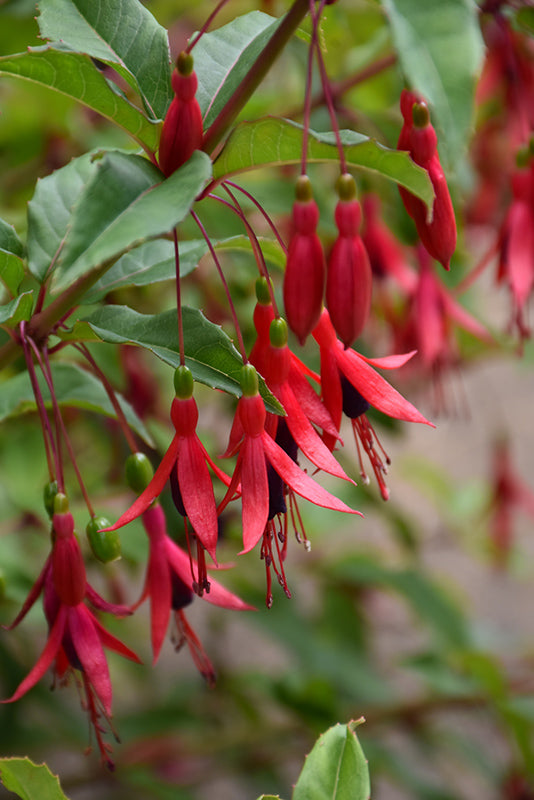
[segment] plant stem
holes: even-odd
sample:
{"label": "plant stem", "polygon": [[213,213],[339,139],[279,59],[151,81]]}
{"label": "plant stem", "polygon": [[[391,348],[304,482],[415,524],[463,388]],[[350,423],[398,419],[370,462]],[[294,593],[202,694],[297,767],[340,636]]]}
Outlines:
{"label": "plant stem", "polygon": [[267,73],[279,54],[291,37],[308,11],[308,0],[295,0],[293,5],[276,30],[234,93],[206,132],[204,137],[202,149],[208,153],[212,153],[223,137],[225,133]]}

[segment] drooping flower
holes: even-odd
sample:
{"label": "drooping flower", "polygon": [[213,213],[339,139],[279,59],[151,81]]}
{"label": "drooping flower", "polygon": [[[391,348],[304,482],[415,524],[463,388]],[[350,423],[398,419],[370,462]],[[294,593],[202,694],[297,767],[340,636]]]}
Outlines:
{"label": "drooping flower", "polygon": [[32,688],[53,665],[55,678],[64,683],[69,673],[79,674],[84,695],[83,704],[89,716],[103,761],[112,770],[113,763],[110,757],[110,745],[103,740],[102,717],[109,723],[111,718],[112,688],[104,647],[108,648],[133,661],[140,663],[138,656],[104,628],[90,609],[84,604],[86,599],[95,609],[119,616],[131,615],[130,609],[106,602],[86,581],[81,551],[74,532],[74,521],[67,509],[65,495],[57,495],[56,508],[52,521],[53,546],[51,554],[10,629],[19,624],[42,593],[44,611],[49,627],[47,642],[36,664],[9,699],[1,701],[5,703],[16,701]]}
{"label": "drooping flower", "polygon": [[316,232],[319,216],[318,208],[312,196],[311,184],[307,176],[301,175],[296,184],[296,198],[292,213],[293,230],[289,246],[283,287],[284,305],[288,324],[302,345],[317,322],[322,308],[325,280],[325,260],[321,242]]}
{"label": "drooping flower", "polygon": [[378,279],[378,283],[389,278],[396,282],[401,289],[407,293],[411,292],[416,284],[417,278],[415,271],[411,268],[400,244],[389,230],[380,217],[380,201],[377,195],[367,194],[363,200],[363,214],[364,224],[362,232],[362,238],[368,254],[371,267],[374,277]]}
{"label": "drooping flower", "polygon": [[193,390],[193,377],[188,367],[179,367],[175,374],[176,396],[171,405],[171,417],[176,433],[153,477],[133,504],[109,530],[115,530],[127,524],[144,513],[161,493],[173,469],[175,469],[185,511],[197,538],[215,562],[218,532],[217,512],[212,483],[208,469],[208,464],[227,485],[230,480],[213,462],[197,435],[198,409],[192,394]]}
{"label": "drooping flower", "polygon": [[172,100],[164,120],[160,142],[158,160],[160,168],[166,177],[170,175],[189,159],[194,151],[201,148],[203,131],[202,114],[195,95],[198,87],[198,81],[193,68],[193,59],[191,55],[184,52],[179,55],[176,66],[171,78],[172,86],[175,96]]}
{"label": "drooping flower", "polygon": [[332,323],[338,335],[346,347],[350,346],[363,330],[370,311],[372,290],[372,272],[367,252],[359,232],[361,220],[361,209],[356,197],[356,187],[354,179],[350,174],[343,174],[338,181],[339,200],[336,206],[335,217],[338,235],[328,260],[326,287],[326,303]]}
{"label": "drooping flower", "polygon": [[454,212],[446,180],[437,150],[437,136],[431,123],[426,103],[411,91],[403,90],[401,98],[401,110],[405,121],[396,147],[408,150],[414,162],[428,171],[435,195],[429,221],[426,205],[419,199],[406,190],[401,188],[400,193],[407,211],[414,221],[421,241],[432,257],[436,258],[448,271],[451,258],[456,247],[456,225]]}
{"label": "drooping flower", "polygon": [[244,547],[242,553],[249,552],[257,543],[264,533],[269,513],[269,490],[267,470],[268,463],[288,486],[297,494],[319,506],[354,514],[359,514],[327,491],[298,467],[292,459],[274,440],[265,430],[266,412],[263,401],[258,391],[258,380],[255,368],[249,364],[242,369],[242,386],[243,394],[238,403],[237,413],[243,433],[241,440],[236,444],[232,452],[227,451],[226,455],[238,454],[236,466],[227,492],[219,506],[219,512],[224,509],[233,496],[239,484],[241,488],[243,539]]}
{"label": "drooping flower", "polygon": [[504,436],[496,441],[494,446],[491,485],[491,496],[488,506],[491,543],[496,566],[505,567],[507,563],[513,543],[513,515],[516,509],[520,509],[534,520],[534,492],[516,471],[513,465],[509,441]]}
{"label": "drooping flower", "polygon": [[[353,421],[354,433],[370,459],[384,499],[389,497],[383,478],[385,466],[375,448],[375,434],[365,415],[367,404],[391,417],[405,421],[416,422],[432,425],[416,408],[375,371],[374,367],[389,369],[400,367],[412,358],[415,351],[402,355],[395,355],[377,359],[366,358],[352,349],[348,349],[338,340],[327,310],[324,310],[313,334],[320,348],[322,393],[325,404],[331,415],[335,425],[339,429],[344,408]],[[335,440],[327,434],[324,438],[329,447],[334,447]],[[360,457],[361,476],[366,480],[366,474]],[[352,387],[350,397],[348,387]]]}
{"label": "drooping flower", "polygon": [[500,231],[498,239],[499,263],[497,278],[498,283],[506,283],[512,296],[512,313],[510,326],[517,328],[521,345],[523,340],[530,337],[530,330],[525,318],[526,304],[534,289],[534,159],[531,158],[531,163],[516,171],[512,178],[513,199]]}
{"label": "drooping flower", "polygon": [[[185,641],[189,648],[195,664],[209,685],[214,685],[215,675],[213,668],[198,639],[187,622],[183,609],[194,600],[194,579],[191,575],[199,572],[197,563],[168,536],[165,516],[162,507],[157,503],[142,514],[142,521],[150,541],[150,552],[144,587],[136,608],[149,596],[151,607],[151,636],[154,664],[158,659],[172,612],[178,633],[177,650]],[[252,610],[252,607],[211,578],[202,595],[203,599],[215,605],[234,610]]]}

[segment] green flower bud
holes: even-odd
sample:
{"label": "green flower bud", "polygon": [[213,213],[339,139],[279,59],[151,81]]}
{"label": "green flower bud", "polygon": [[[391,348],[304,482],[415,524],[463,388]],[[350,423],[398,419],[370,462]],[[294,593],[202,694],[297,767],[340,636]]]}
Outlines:
{"label": "green flower bud", "polygon": [[43,499],[45,508],[50,518],[52,518],[54,511],[54,500],[58,492],[58,485],[56,480],[50,482],[44,487],[43,494]]}
{"label": "green flower bud", "polygon": [[186,365],[182,365],[175,369],[174,378],[174,385],[176,396],[180,399],[185,400],[191,398],[193,394],[194,379],[190,369]]}
{"label": "green flower bud", "polygon": [[102,516],[98,516],[91,519],[86,527],[86,534],[92,551],[95,557],[103,563],[108,563],[121,558],[121,544],[120,537],[117,531],[104,531],[99,529],[111,526],[111,522]]}
{"label": "green flower bud", "polygon": [[193,72],[194,66],[194,60],[192,55],[182,51],[178,56],[176,63],[176,67],[179,74],[184,77],[188,76]]}
{"label": "green flower bud", "polygon": [[288,329],[286,321],[280,317],[273,320],[270,325],[270,342],[273,347],[282,348],[287,344],[288,338]]}
{"label": "green flower bud", "polygon": [[126,480],[131,489],[138,494],[144,491],[150,482],[154,474],[152,466],[147,456],[141,452],[137,452],[132,454],[127,458],[125,468],[126,476]]}
{"label": "green flower bud", "polygon": [[254,366],[250,364],[246,364],[241,368],[240,383],[242,391],[244,397],[252,397],[257,395],[259,391],[259,385],[257,372]]}

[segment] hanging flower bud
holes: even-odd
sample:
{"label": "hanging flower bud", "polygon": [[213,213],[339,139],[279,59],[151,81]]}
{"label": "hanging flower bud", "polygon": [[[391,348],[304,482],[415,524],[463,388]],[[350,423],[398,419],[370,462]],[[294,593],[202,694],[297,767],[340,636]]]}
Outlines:
{"label": "hanging flower bud", "polygon": [[190,158],[194,151],[201,148],[203,130],[201,109],[195,96],[199,84],[193,68],[193,57],[189,54],[183,52],[178,56],[176,68],[172,75],[171,81],[175,95],[168,109],[163,125],[160,142],[159,153],[159,165],[165,176],[169,176]]}
{"label": "hanging flower bud", "polygon": [[85,596],[87,587],[85,567],[79,543],[74,532],[74,519],[68,509],[68,500],[64,494],[58,493],[54,500],[54,511],[52,522],[53,547],[52,552],[52,576],[54,588],[61,602],[69,607],[79,605]]}
{"label": "hanging flower bud", "polygon": [[[400,193],[407,211],[414,220],[418,233],[423,244],[432,257],[439,261],[448,270],[451,257],[456,247],[456,225],[453,208],[446,180],[437,151],[437,136],[431,123],[427,105],[423,100],[419,101],[417,95],[404,89],[401,98],[401,109],[405,120],[398,143],[398,149],[407,149],[415,163],[427,170],[434,190],[435,195],[430,222],[425,204],[406,190],[401,189]],[[411,121],[408,115],[408,108],[411,104]]]}
{"label": "hanging flower bud", "polygon": [[283,291],[286,315],[289,326],[302,345],[317,323],[322,309],[325,277],[325,262],[321,243],[316,231],[319,218],[318,206],[313,199],[310,179],[302,174],[296,184],[296,201],[293,206],[292,219],[294,228],[288,252]]}
{"label": "hanging flower bud", "polygon": [[117,560],[121,558],[121,543],[119,534],[115,531],[109,532],[101,529],[111,527],[111,523],[106,517],[98,516],[91,519],[86,527],[86,533],[89,544],[96,559],[103,563],[108,563]]}
{"label": "hanging flower bud", "polygon": [[364,328],[370,309],[372,285],[372,274],[369,259],[364,245],[359,233],[361,218],[361,207],[355,196],[356,188],[353,177],[347,173],[339,178],[338,187],[339,200],[336,207],[335,218],[339,233],[329,258],[326,288],[326,303],[334,328],[346,347],[349,347]]}

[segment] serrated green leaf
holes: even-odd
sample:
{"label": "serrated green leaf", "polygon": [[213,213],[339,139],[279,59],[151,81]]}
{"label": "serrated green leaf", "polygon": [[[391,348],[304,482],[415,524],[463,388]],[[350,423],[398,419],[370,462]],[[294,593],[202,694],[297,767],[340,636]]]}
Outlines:
{"label": "serrated green leaf", "polygon": [[127,131],[135,140],[153,150],[157,148],[161,127],[147,119],[145,115],[122,95],[114,85],[110,84],[88,55],[44,46],[39,48],[30,48],[28,52],[0,58],[0,74],[21,78],[42,85],[76,100],[109,119]]}
{"label": "serrated green leaf", "polygon": [[12,327],[21,321],[30,319],[33,305],[33,292],[25,292],[4,305],[0,306],[0,325],[6,325]]}
{"label": "serrated green leaf", "polygon": [[473,119],[475,82],[480,71],[484,50],[478,19],[479,9],[473,0],[450,0],[445,4],[440,0],[381,0],[390,22],[395,46],[401,66],[410,85],[425,96],[435,111],[435,121],[444,134],[443,147],[439,148],[451,164],[457,162],[465,152]]}
{"label": "serrated green leaf", "polygon": [[[213,164],[214,178],[221,179],[233,174],[267,166],[277,166],[301,163],[303,128],[288,120],[271,117],[266,117],[253,122],[243,122],[237,125],[228,139],[221,153]],[[393,180],[423,200],[426,204],[431,204],[434,196],[432,187],[427,172],[413,162],[406,153],[390,149],[364,135],[351,131],[345,130],[340,132],[348,166],[371,170]],[[334,134],[309,131],[308,162],[329,161],[340,162]]]}
{"label": "serrated green leaf", "polygon": [[[141,314],[126,306],[106,306],[93,314],[87,319],[76,323],[71,331],[58,334],[65,340],[88,340],[112,343],[127,343],[137,345],[149,350],[166,363],[175,368],[180,364],[176,311],[172,310],[154,315]],[[184,337],[186,362],[196,380],[207,385],[230,393],[237,397],[241,396],[239,377],[243,363],[241,357],[229,338],[220,327],[209,321],[201,312],[184,306],[183,311]],[[263,384],[260,389],[270,411],[281,413],[281,407]]]}
{"label": "serrated green leaf", "polygon": [[[211,174],[211,161],[206,154],[196,151],[188,161],[168,178],[163,181],[161,174],[144,158],[122,154],[107,154],[101,169],[87,185],[72,214],[72,222],[54,274],[54,291],[59,291],[81,276],[108,264],[112,265],[122,255],[150,239],[155,238],[173,229],[188,213]],[[155,183],[153,178],[159,181],[155,185],[143,187],[143,181]]]}
{"label": "serrated green leaf", "polygon": [[32,200],[28,203],[28,231],[27,244],[29,269],[38,281],[43,282],[67,232],[71,211],[91,176],[97,168],[97,162],[93,161],[95,153],[93,152],[74,159],[68,164],[44,178],[38,180]]}
{"label": "serrated green leaf", "polygon": [[260,11],[254,11],[237,18],[212,32],[205,34],[194,48],[195,68],[199,83],[197,96],[204,118],[205,129],[211,124],[248,72],[251,66],[279,25],[280,21]]}
{"label": "serrated green leaf", "polygon": [[67,800],[66,795],[62,792],[58,777],[52,774],[46,764],[37,765],[27,758],[2,758],[0,762],[0,779],[5,787],[23,800]]}
{"label": "serrated green leaf", "polygon": [[303,769],[296,783],[292,800],[368,800],[370,796],[370,783],[367,762],[355,732],[356,722],[345,725],[338,724],[321,735],[307,758]]}
{"label": "serrated green leaf", "polygon": [[162,119],[172,98],[172,91],[170,83],[170,56],[166,30],[158,24],[150,12],[137,0],[47,0],[39,4],[38,24],[43,38],[57,42],[77,53],[85,53],[91,57],[112,65],[128,82],[138,90],[150,115],[155,119]]}
{"label": "serrated green leaf", "polygon": [[[93,375],[74,364],[52,362],[52,373],[56,397],[60,405],[79,408],[112,417],[116,417],[114,408],[100,381]],[[28,373],[24,372],[16,375],[1,383],[0,400],[0,422],[10,417],[35,410],[36,406],[33,392]],[[154,446],[152,438],[133,408],[118,392],[117,398],[130,427],[150,446]],[[43,377],[39,375],[39,382],[45,403],[49,408],[51,404],[50,393]]]}
{"label": "serrated green leaf", "polygon": [[[84,297],[84,303],[95,303],[112,291],[129,286],[143,286],[175,278],[175,259],[173,242],[166,240],[157,240],[148,242],[120,258],[93,287]],[[199,261],[208,251],[208,247],[204,239],[179,242],[180,266],[180,276],[185,276],[195,269]],[[245,236],[237,236],[222,240],[211,242],[217,251],[253,252],[250,240]],[[259,241],[266,261],[281,269],[284,267],[285,257],[277,242],[259,237]]]}
{"label": "serrated green leaf", "polygon": [[22,243],[18,237],[14,228],[2,219],[0,219],[0,278],[12,294],[16,294],[24,275],[24,269],[22,261],[22,256],[24,252],[24,248]]}

